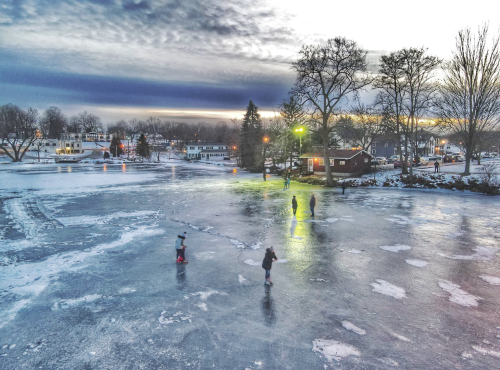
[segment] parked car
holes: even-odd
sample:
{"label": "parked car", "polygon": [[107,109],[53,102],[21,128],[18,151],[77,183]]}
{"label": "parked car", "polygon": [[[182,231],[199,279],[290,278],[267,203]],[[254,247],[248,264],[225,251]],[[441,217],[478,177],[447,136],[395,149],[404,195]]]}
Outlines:
{"label": "parked car", "polygon": [[432,157],[428,157],[428,162],[435,163],[433,162],[439,161],[437,162],[442,162],[442,157],[440,156],[430,156]]}
{"label": "parked car", "polygon": [[428,165],[428,161],[424,158],[420,157],[419,160],[419,164],[420,166],[424,166]]}
{"label": "parked car", "polygon": [[443,158],[443,163],[453,163],[454,160],[452,155],[445,155]]}
{"label": "parked car", "polygon": [[387,159],[387,163],[395,163],[393,162],[399,159],[399,156],[397,155],[393,155],[391,156]]}
{"label": "parked car", "polygon": [[387,163],[387,159],[384,157],[376,157],[376,160],[379,165],[385,165]]}
{"label": "parked car", "polygon": [[456,162],[462,162],[464,161],[464,157],[460,155],[452,155],[453,160]]}
{"label": "parked car", "polygon": [[[394,168],[399,168],[403,167],[401,165],[402,162],[400,160],[396,160],[395,162],[394,160]],[[410,166],[410,162],[408,161],[407,165],[408,167]],[[415,165],[415,159],[412,166],[413,168]]]}

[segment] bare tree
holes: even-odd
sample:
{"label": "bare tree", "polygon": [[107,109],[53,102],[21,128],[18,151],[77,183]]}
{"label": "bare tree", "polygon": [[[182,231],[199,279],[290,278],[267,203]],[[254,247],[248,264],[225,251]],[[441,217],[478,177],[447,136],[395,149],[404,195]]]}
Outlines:
{"label": "bare tree", "polygon": [[[380,89],[377,99],[377,104],[381,106],[385,113],[392,115],[398,138],[398,152],[402,161],[402,167],[403,173],[407,173],[407,163],[412,161],[417,149],[419,119],[428,113],[436,98],[437,86],[433,81],[435,71],[441,62],[439,58],[426,54],[426,48],[408,48],[381,57],[381,67],[374,86]],[[404,147],[404,161],[402,157],[401,147]],[[400,135],[404,135],[404,143]],[[412,166],[410,166],[410,174],[412,174]]]}
{"label": "bare tree", "polygon": [[360,90],[364,89],[373,80],[367,73],[366,52],[357,46],[356,42],[338,37],[333,39],[329,39],[325,45],[304,45],[299,53],[299,59],[292,64],[292,68],[297,74],[297,79],[294,87],[291,92],[292,96],[296,97],[299,104],[309,111],[309,125],[311,129],[320,133],[323,141],[324,157],[327,186],[334,186],[330,165],[329,154],[329,147],[330,135],[334,127],[335,121],[333,117],[342,113],[341,104],[351,99],[357,99]]}
{"label": "bare tree", "polygon": [[86,111],[83,112],[71,117],[69,122],[68,129],[72,132],[78,133],[81,132],[85,133],[96,132],[103,132],[103,127],[100,118],[95,115],[87,113]]}
{"label": "bare tree", "polygon": [[150,142],[152,143],[153,151],[156,155],[158,163],[160,160],[161,144],[165,141],[160,139],[162,138],[161,131],[163,124],[161,120],[155,117],[150,117],[145,121],[148,126],[148,131],[150,135]]}
{"label": "bare tree", "polygon": [[494,37],[490,45],[488,43],[488,28],[486,24],[478,30],[477,36],[473,36],[470,29],[460,30],[456,39],[456,49],[450,61],[444,65],[445,76],[440,85],[440,98],[437,105],[437,112],[441,123],[455,133],[459,134],[464,144],[466,160],[464,175],[470,175],[470,164],[473,153],[480,143],[481,132],[497,129],[500,113],[500,59],[499,36]]}
{"label": "bare tree", "polygon": [[0,107],[0,145],[0,149],[15,162],[22,161],[25,154],[37,137],[38,127],[37,123],[38,114],[37,110],[30,108],[26,111],[12,104],[8,104]]}
{"label": "bare tree", "polygon": [[383,134],[386,132],[386,126],[382,123],[383,116],[374,107],[367,107],[361,104],[359,104],[351,109],[348,115],[344,115],[337,123],[336,131],[340,136],[349,138],[354,145],[362,148],[362,150],[368,150],[374,141]]}
{"label": "bare tree", "polygon": [[40,119],[40,130],[43,134],[43,137],[47,139],[59,139],[61,133],[63,133],[66,128],[68,121],[59,108],[52,106],[45,111]]}

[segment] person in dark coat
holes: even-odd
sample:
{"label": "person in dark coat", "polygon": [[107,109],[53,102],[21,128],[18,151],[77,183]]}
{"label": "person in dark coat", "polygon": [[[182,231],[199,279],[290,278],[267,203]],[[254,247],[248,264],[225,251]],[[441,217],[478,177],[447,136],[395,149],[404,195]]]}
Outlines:
{"label": "person in dark coat", "polygon": [[314,193],[311,197],[310,202],[310,208],[312,216],[314,216],[314,209],[316,205],[316,199]]}
{"label": "person in dark coat", "polygon": [[435,173],[438,173],[439,171],[439,163],[436,159],[436,162],[434,164],[435,169]]}
{"label": "person in dark coat", "polygon": [[273,284],[271,280],[270,279],[270,271],[272,267],[272,263],[278,260],[278,259],[274,252],[273,246],[270,246],[272,247],[266,249],[266,253],[262,263],[262,266],[265,270],[265,285],[271,285]]}
{"label": "person in dark coat", "polygon": [[295,194],[292,199],[292,203],[293,215],[296,216],[296,213],[298,206],[297,200]]}
{"label": "person in dark coat", "polygon": [[347,185],[344,180],[342,183],[342,194],[345,194],[345,190],[347,187]]}
{"label": "person in dark coat", "polygon": [[266,181],[266,177],[267,175],[265,170],[264,169],[263,176],[263,180]]}

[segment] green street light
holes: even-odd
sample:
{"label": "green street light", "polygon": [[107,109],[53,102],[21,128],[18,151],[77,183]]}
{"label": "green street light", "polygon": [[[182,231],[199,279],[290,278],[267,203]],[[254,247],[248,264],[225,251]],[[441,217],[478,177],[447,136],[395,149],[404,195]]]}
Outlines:
{"label": "green street light", "polygon": [[301,137],[304,131],[305,131],[303,127],[299,127],[294,130],[296,134],[300,135],[299,136],[299,158],[301,154]]}

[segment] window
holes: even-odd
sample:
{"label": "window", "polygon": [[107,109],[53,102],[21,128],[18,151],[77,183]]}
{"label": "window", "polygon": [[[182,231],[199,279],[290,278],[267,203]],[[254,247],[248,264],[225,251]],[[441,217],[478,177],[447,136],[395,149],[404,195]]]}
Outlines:
{"label": "window", "polygon": [[330,166],[334,166],[334,159],[330,159]]}
{"label": "window", "polygon": [[371,154],[376,154],[376,149],[372,149],[371,152]]}
{"label": "window", "polygon": [[390,144],[386,143],[385,142],[384,147],[388,147],[389,145]]}
{"label": "window", "polygon": [[368,158],[364,158],[364,162],[367,163],[368,163]]}
{"label": "window", "polygon": [[[195,147],[191,147],[188,149],[192,150],[195,150]],[[199,147],[198,149],[200,149]]]}
{"label": "window", "polygon": [[373,142],[372,145],[373,148],[376,147],[376,142]]}
{"label": "window", "polygon": [[[198,150],[203,150],[203,147],[198,147]],[[195,149],[193,146],[192,149]]]}
{"label": "window", "polygon": [[319,165],[324,166],[324,158],[320,158],[319,161]]}
{"label": "window", "polygon": [[56,146],[56,143],[52,143],[52,146]]}
{"label": "window", "polygon": [[343,160],[339,161],[339,165],[345,165],[346,164],[345,161],[341,161]]}

